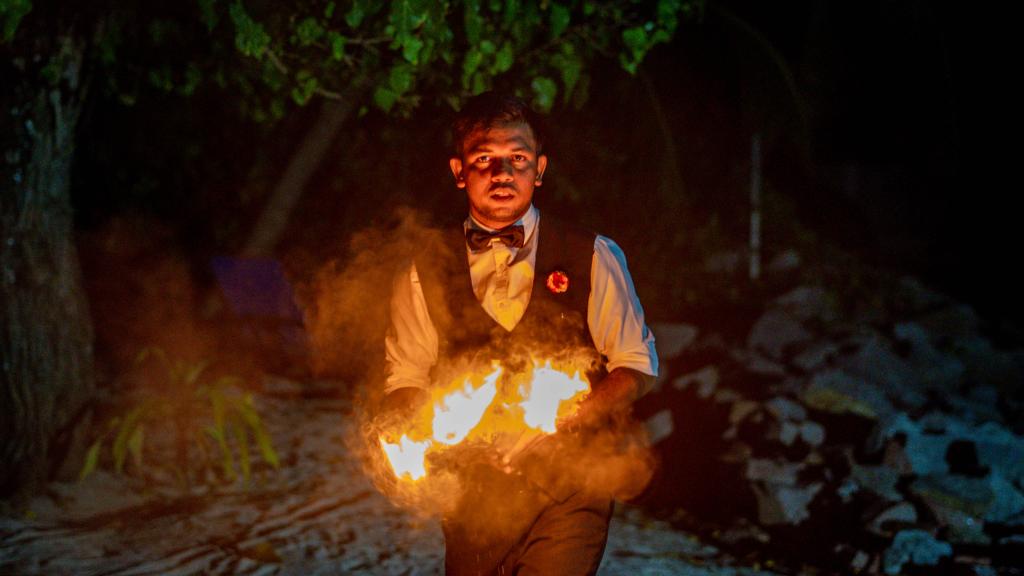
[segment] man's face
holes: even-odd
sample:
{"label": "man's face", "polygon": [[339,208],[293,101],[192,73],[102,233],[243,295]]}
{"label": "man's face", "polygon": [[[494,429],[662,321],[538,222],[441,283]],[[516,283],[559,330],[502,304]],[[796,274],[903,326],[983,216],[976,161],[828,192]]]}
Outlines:
{"label": "man's face", "polygon": [[450,159],[450,165],[458,187],[466,189],[471,215],[483,225],[496,229],[512,224],[525,214],[531,204],[534,187],[540,185],[542,176],[547,164],[547,156],[537,154],[535,138],[529,126],[523,122],[479,129],[471,133],[463,143],[462,158],[454,157]]}

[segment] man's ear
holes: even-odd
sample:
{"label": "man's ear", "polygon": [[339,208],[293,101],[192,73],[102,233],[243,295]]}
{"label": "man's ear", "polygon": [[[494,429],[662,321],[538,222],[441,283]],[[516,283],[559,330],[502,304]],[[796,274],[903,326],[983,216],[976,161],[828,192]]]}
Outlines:
{"label": "man's ear", "polygon": [[451,170],[456,181],[456,186],[459,188],[465,188],[466,184],[462,174],[463,168],[463,164],[461,159],[457,157],[451,157],[449,161]]}
{"label": "man's ear", "polygon": [[542,185],[542,181],[545,170],[546,172],[548,159],[547,156],[542,154],[537,159],[537,175],[535,179],[535,186],[539,186]]}

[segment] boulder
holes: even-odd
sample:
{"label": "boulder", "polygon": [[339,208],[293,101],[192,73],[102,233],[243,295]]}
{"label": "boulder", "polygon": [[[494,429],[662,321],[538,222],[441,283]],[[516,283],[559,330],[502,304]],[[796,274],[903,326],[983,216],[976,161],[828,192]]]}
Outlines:
{"label": "boulder", "polygon": [[805,322],[813,320],[825,323],[833,322],[838,318],[834,296],[820,286],[800,286],[772,301],[772,307],[783,310],[797,320]]}
{"label": "boulder", "polygon": [[896,354],[888,343],[879,334],[870,335],[854,354],[837,358],[836,364],[852,375],[858,376],[878,386],[894,402],[907,408],[918,408],[924,405],[926,398],[922,393],[916,373],[910,365]]}
{"label": "boulder", "polygon": [[674,430],[674,423],[672,411],[669,409],[664,409],[647,418],[644,423],[651,444],[655,444],[670,436]]}
{"label": "boulder", "polygon": [[687,390],[691,385],[695,386],[697,396],[701,398],[708,398],[713,394],[720,380],[719,370],[713,365],[709,365],[699,370],[680,376],[672,381],[673,388],[680,390]]}
{"label": "boulder", "polygon": [[657,352],[660,360],[665,361],[677,358],[684,349],[692,345],[697,338],[698,330],[695,326],[683,323],[652,323],[648,326],[655,336]]}
{"label": "boulder", "polygon": [[804,443],[813,447],[817,447],[823,444],[826,436],[825,428],[819,423],[812,421],[803,421],[800,426],[799,434]]}
{"label": "boulder", "polygon": [[787,398],[781,397],[774,397],[765,403],[766,409],[780,421],[787,420],[798,422],[803,421],[807,416],[806,410],[803,406],[796,402]]}
{"label": "boulder", "polygon": [[766,354],[770,358],[776,360],[782,360],[785,352],[811,340],[813,336],[803,325],[801,321],[788,312],[777,309],[768,309],[755,323],[748,334],[747,343],[748,349]]}
{"label": "boulder", "polygon": [[896,412],[892,404],[878,386],[838,369],[831,369],[813,374],[809,385],[801,395],[802,403],[813,409],[838,414],[849,413],[872,419],[888,418]]}
{"label": "boulder", "polygon": [[757,500],[758,508],[758,519],[761,524],[767,526],[783,524],[796,525],[809,518],[810,514],[808,509],[809,505],[824,485],[819,481],[802,486],[790,486],[767,482],[751,484]]}
{"label": "boulder", "polygon": [[1014,517],[1024,511],[1024,497],[997,472],[986,478],[973,478],[949,474],[935,474],[918,477],[910,485],[909,490],[924,503],[942,525],[947,526],[947,537],[954,543],[986,545],[992,543],[984,528],[984,522],[989,521],[1000,522]]}
{"label": "boulder", "polygon": [[891,537],[894,532],[913,524],[917,522],[918,519],[916,510],[913,505],[908,502],[900,502],[884,510],[884,511],[871,521],[868,527],[869,531],[882,536]]}
{"label": "boulder", "polygon": [[890,501],[900,501],[903,497],[897,489],[897,484],[900,478],[900,471],[888,466],[868,466],[851,463],[850,478],[860,489],[865,489]]}
{"label": "boulder", "polygon": [[916,278],[909,276],[904,276],[899,279],[893,295],[899,310],[905,314],[920,314],[950,304],[949,298],[926,287]]}
{"label": "boulder", "polygon": [[931,386],[947,391],[954,391],[960,383],[965,373],[965,367],[963,362],[955,356],[941,353],[934,346],[928,333],[921,325],[911,322],[896,324],[893,331],[896,340],[905,343],[909,349],[909,356],[908,360],[916,374],[918,380],[926,385]]}
{"label": "boulder", "polygon": [[936,566],[944,558],[952,556],[952,547],[949,543],[937,540],[929,533],[922,530],[912,529],[900,531],[895,536],[891,545],[885,552],[883,558],[883,567],[886,574],[893,575],[900,574],[905,565],[924,566]]}
{"label": "boulder", "polygon": [[820,481],[802,485],[798,481],[798,474],[803,467],[803,463],[751,458],[747,462],[745,474],[757,499],[759,523],[766,526],[785,524],[795,525],[800,523],[810,516],[808,506],[823,486]]}
{"label": "boulder", "polygon": [[838,354],[839,348],[837,344],[831,341],[826,340],[815,342],[806,347],[792,358],[791,363],[805,373],[809,373],[821,369],[834,357]]}
{"label": "boulder", "polygon": [[916,423],[905,414],[899,414],[887,421],[878,431],[883,438],[891,438],[899,434],[904,438],[906,453],[915,474],[945,474],[948,470],[946,455],[950,445],[956,440],[967,440],[974,444],[979,463],[1011,482],[1019,485],[1024,484],[1024,438],[1013,433],[995,422],[987,422],[980,425],[974,425],[949,415],[932,412]]}

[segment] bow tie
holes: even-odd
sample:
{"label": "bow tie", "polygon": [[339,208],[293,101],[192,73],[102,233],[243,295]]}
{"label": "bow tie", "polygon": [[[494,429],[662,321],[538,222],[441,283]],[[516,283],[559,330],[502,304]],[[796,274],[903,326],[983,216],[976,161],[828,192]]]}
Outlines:
{"label": "bow tie", "polygon": [[477,251],[489,248],[492,238],[498,238],[504,245],[513,247],[520,248],[524,245],[525,234],[523,225],[512,225],[493,232],[469,227],[466,231],[466,240],[468,245],[473,251]]}

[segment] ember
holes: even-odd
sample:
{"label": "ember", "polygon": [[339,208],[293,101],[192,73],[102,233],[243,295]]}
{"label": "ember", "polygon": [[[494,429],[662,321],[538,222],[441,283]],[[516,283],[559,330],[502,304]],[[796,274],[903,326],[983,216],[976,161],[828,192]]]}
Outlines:
{"label": "ember", "polygon": [[[549,361],[541,365],[537,362],[527,374],[508,375],[500,365],[492,366],[492,371],[481,378],[472,374],[457,378],[451,387],[440,394],[440,399],[417,414],[409,429],[380,435],[380,445],[396,477],[403,480],[416,481],[429,475],[428,455],[471,440],[493,443],[498,436],[511,434],[520,436],[516,447],[523,447],[525,439],[556,433],[558,419],[572,414],[579,402],[590,390],[589,384],[577,369],[572,375],[556,368]],[[412,429],[423,430],[424,422],[431,422],[431,436],[421,441],[414,441],[409,436]],[[499,381],[504,375],[519,386],[499,386]],[[385,438],[393,438],[400,435],[398,443],[388,442]]]}

